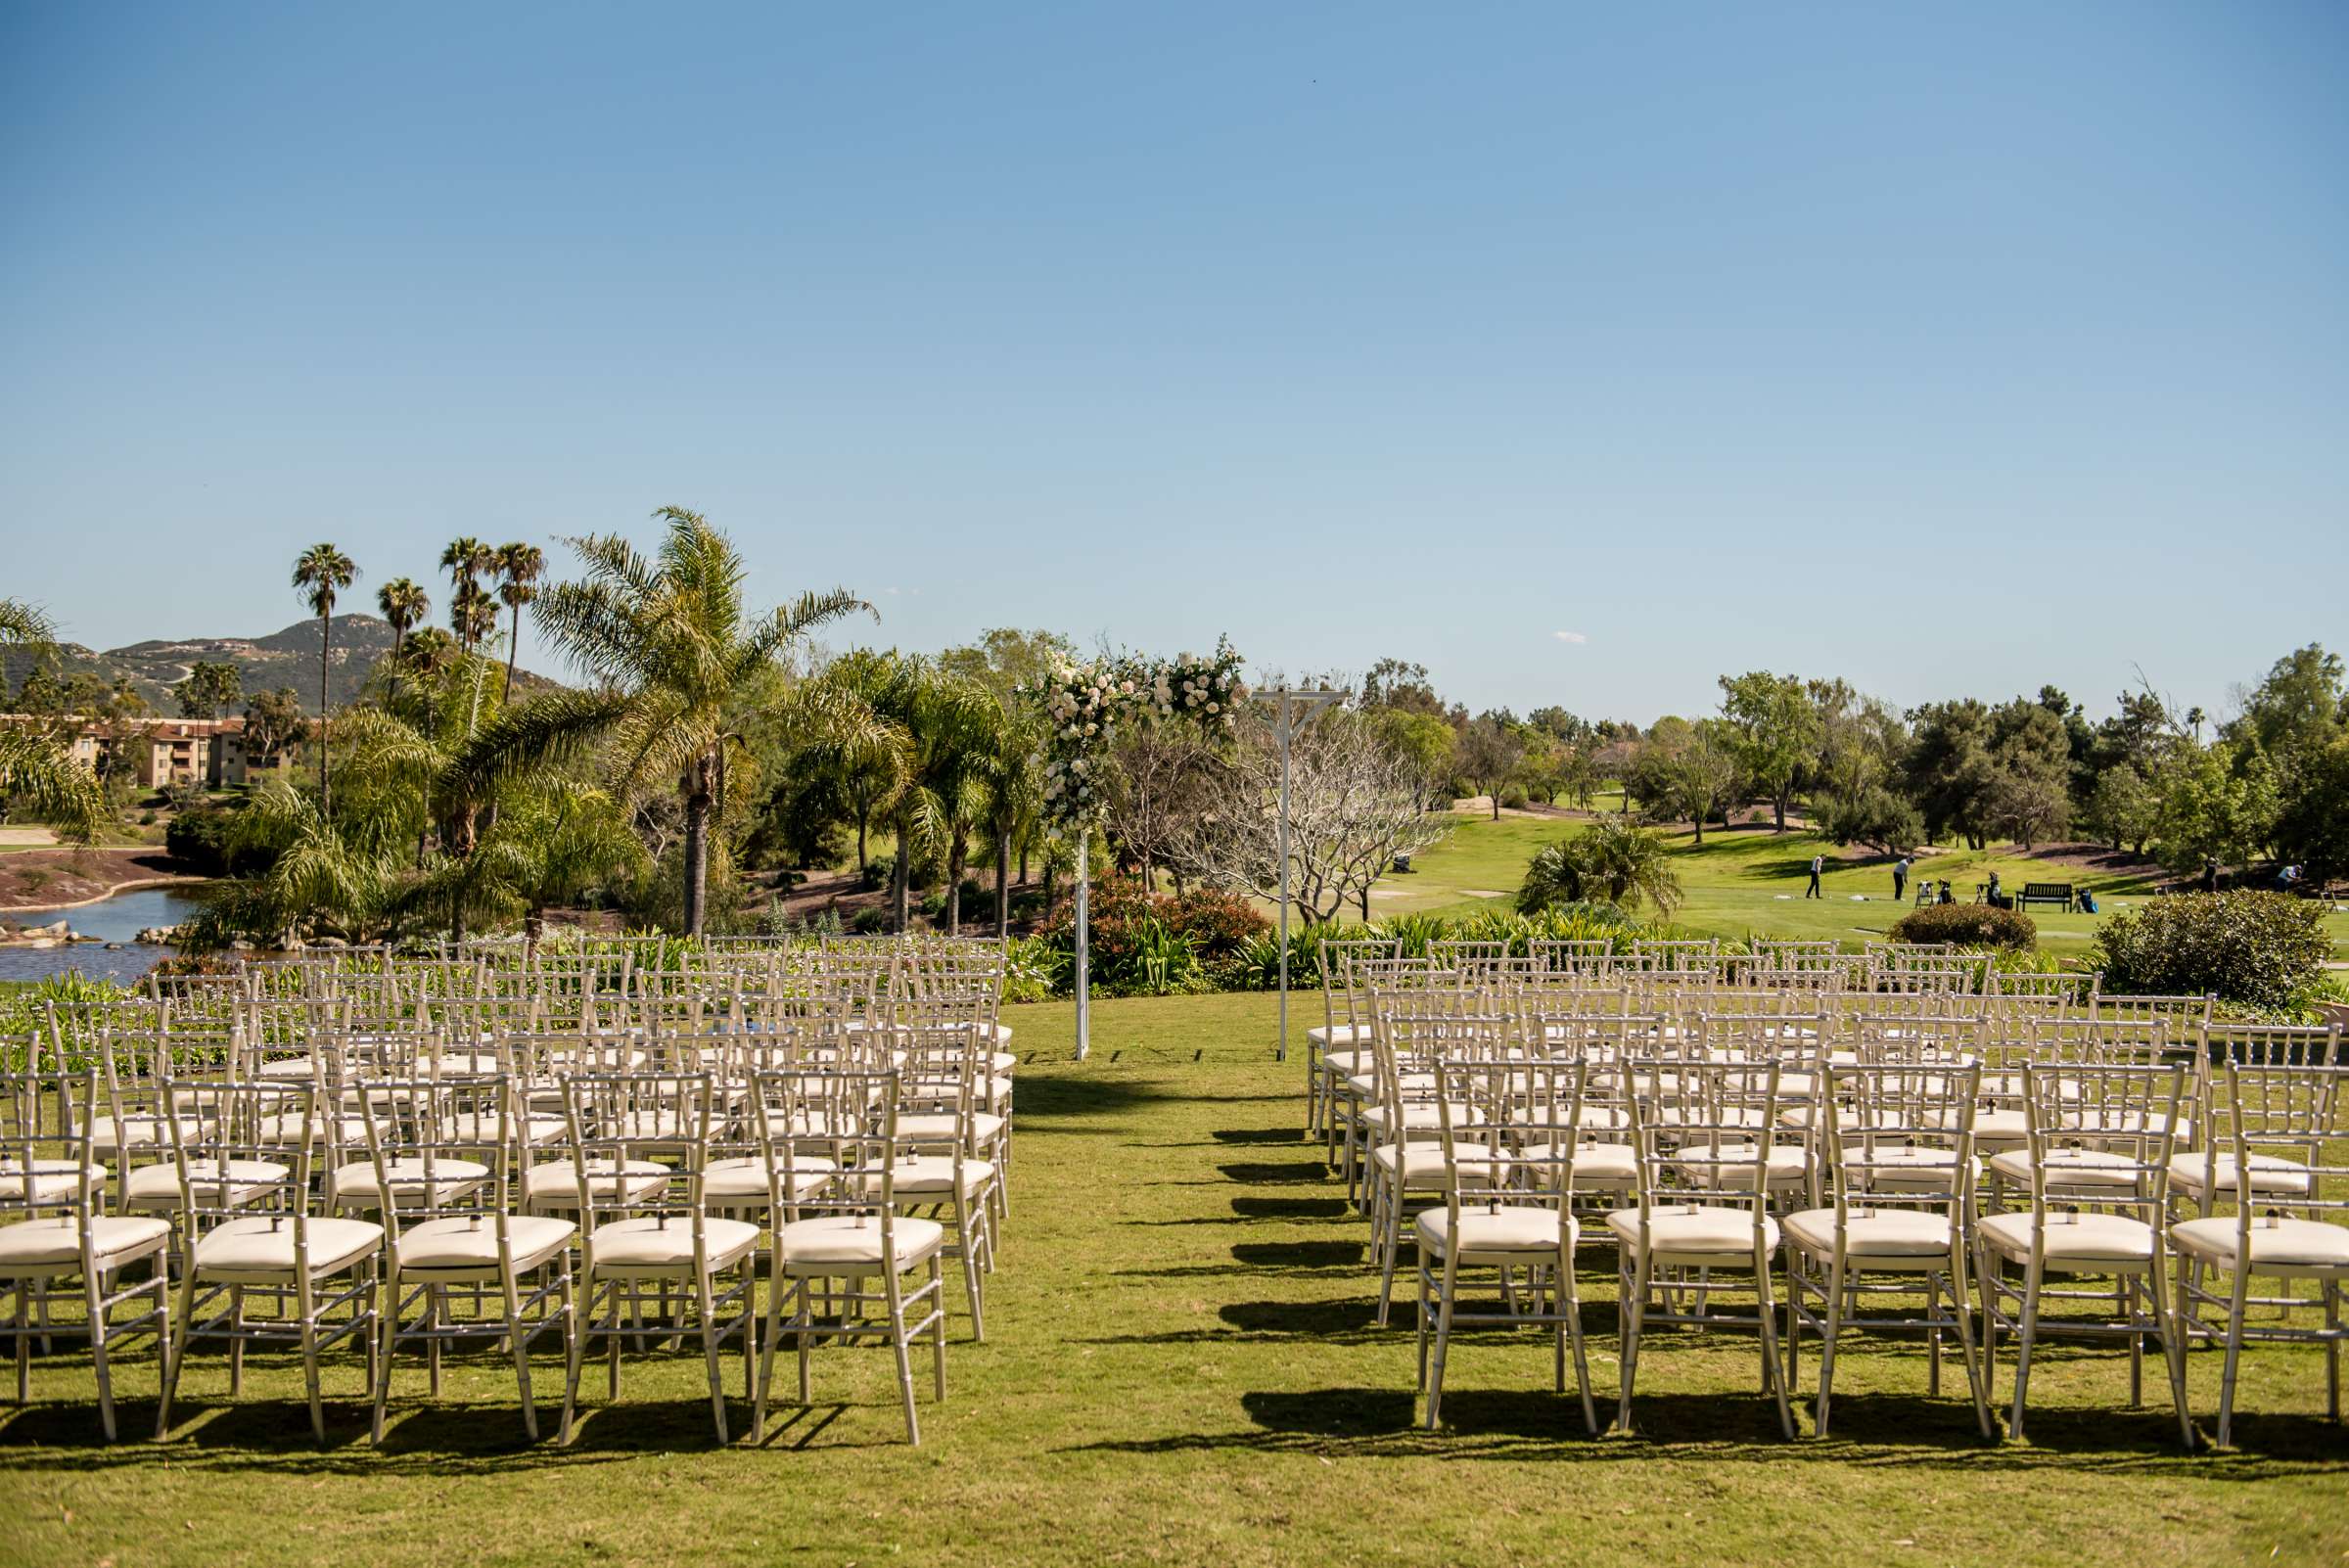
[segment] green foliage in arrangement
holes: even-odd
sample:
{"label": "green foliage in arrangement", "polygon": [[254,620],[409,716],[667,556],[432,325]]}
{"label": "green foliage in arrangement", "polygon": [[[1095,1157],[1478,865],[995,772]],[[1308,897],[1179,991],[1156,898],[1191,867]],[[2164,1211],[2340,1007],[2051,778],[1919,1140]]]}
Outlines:
{"label": "green foliage in arrangement", "polygon": [[2316,996],[2332,947],[2324,927],[2322,905],[2271,892],[2230,892],[2164,897],[2107,921],[2099,931],[2094,961],[2104,973],[2103,990],[2116,993],[2188,994],[2214,993],[2224,1001],[2264,1008],[2292,1008]]}
{"label": "green foliage in arrangement", "polygon": [[1968,947],[2019,950],[2036,949],[2039,930],[2029,916],[2013,909],[1971,903],[1940,903],[1917,908],[1895,923],[1888,934],[1894,942],[1922,943],[1954,942]]}

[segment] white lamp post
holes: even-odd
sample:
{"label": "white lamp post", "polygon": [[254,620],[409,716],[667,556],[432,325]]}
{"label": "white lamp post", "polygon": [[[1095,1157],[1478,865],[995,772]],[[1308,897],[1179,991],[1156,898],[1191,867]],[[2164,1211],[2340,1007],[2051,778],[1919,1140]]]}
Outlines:
{"label": "white lamp post", "polygon": [[1077,839],[1076,888],[1074,905],[1075,943],[1076,1060],[1085,1060],[1089,1051],[1088,940],[1088,899],[1090,831],[1088,825],[1080,830]]}
{"label": "white lamp post", "polygon": [[1319,712],[1342,699],[1345,693],[1326,689],[1280,688],[1254,692],[1255,698],[1275,705],[1273,727],[1280,753],[1280,780],[1278,798],[1279,912],[1279,1036],[1276,1059],[1285,1063],[1288,1043],[1290,827],[1289,822],[1291,742]]}

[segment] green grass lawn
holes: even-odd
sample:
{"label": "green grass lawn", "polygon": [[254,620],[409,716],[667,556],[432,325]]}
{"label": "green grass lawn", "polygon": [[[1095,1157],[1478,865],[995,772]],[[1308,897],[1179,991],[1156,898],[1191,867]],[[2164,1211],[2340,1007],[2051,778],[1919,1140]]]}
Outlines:
{"label": "green grass lawn", "polygon": [[[1780,836],[1766,828],[1710,829],[1701,848],[1685,828],[1657,830],[1669,843],[1686,899],[1675,919],[1697,931],[1741,939],[1751,935],[1858,943],[1879,939],[1911,904],[1891,902],[1890,857],[1845,860],[1844,851],[1817,835],[1796,829]],[[1371,899],[1373,915],[1417,911],[1456,913],[1483,906],[1506,907],[1534,853],[1578,829],[1578,819],[1461,815],[1448,841],[1414,858],[1415,873],[1383,879]],[[1947,879],[1961,899],[1996,870],[2010,891],[2033,881],[2067,881],[2094,891],[2101,907],[2096,916],[2038,907],[2030,912],[2048,948],[2060,956],[2082,954],[2101,918],[2151,897],[2151,885],[2137,877],[2053,865],[2002,848],[1983,852],[1959,852],[1918,860],[1911,879]],[[1810,858],[1822,853],[1828,857],[1820,900],[1804,899]],[[2349,913],[2327,918],[2337,950],[2349,954]]]}
{"label": "green grass lawn", "polygon": [[[1020,1127],[1012,1228],[989,1305],[990,1343],[952,1345],[949,1403],[923,1408],[924,1447],[905,1448],[886,1350],[819,1351],[816,1411],[722,1452],[712,1443],[698,1352],[631,1360],[621,1405],[606,1406],[593,1370],[576,1447],[523,1446],[506,1364],[467,1358],[431,1403],[419,1369],[404,1370],[389,1443],[371,1450],[350,1359],[329,1371],[331,1446],[317,1450],[286,1358],[259,1358],[234,1404],[217,1354],[189,1362],[180,1428],[167,1444],[100,1445],[84,1356],[36,1362],[31,1408],[0,1414],[0,1561],[12,1564],[402,1564],[586,1562],[1199,1564],[1865,1561],[1876,1564],[2278,1561],[2337,1564],[2349,1549],[2349,1432],[2324,1422],[2322,1358],[2299,1348],[2259,1348],[2248,1359],[2235,1452],[2185,1456],[2162,1409],[2129,1410],[2119,1351],[2058,1349],[2035,1372],[2032,1443],[1981,1443],[1961,1398],[1926,1399],[1922,1347],[1895,1340],[1847,1342],[1832,1440],[1783,1444],[1758,1388],[1753,1340],[1727,1332],[1662,1335],[1642,1355],[1638,1437],[1585,1438],[1574,1402],[1549,1393],[1547,1344],[1532,1334],[1476,1333],[1454,1352],[1441,1433],[1415,1429],[1411,1336],[1374,1326],[1365,1228],[1298,1133],[1302,1064],[1271,1062],[1272,997],[1240,995],[1101,1002],[1093,1060],[1072,1064],[1067,1005],[1017,1009]],[[1592,1248],[1584,1282],[1598,1378],[1614,1375],[1612,1256]],[[119,1366],[128,1431],[152,1420],[156,1367],[143,1353]],[[2214,1409],[2220,1358],[2198,1351],[2190,1372],[2197,1410]]]}

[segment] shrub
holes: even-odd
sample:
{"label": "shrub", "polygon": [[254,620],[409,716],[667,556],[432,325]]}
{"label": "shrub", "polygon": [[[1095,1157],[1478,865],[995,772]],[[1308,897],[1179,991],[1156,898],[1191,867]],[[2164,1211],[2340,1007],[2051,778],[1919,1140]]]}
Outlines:
{"label": "shrub", "polygon": [[1827,802],[1819,823],[1820,830],[1837,845],[1859,843],[1884,853],[1899,853],[1928,841],[1920,811],[1912,803],[1878,786],[1854,798]]}
{"label": "shrub", "polygon": [[[1270,929],[1270,921],[1244,900],[1217,892],[1196,889],[1178,898],[1150,892],[1131,879],[1111,878],[1098,885],[1088,897],[1088,957],[1092,973],[1113,986],[1149,981],[1143,963],[1161,964],[1189,984],[1200,977],[1202,964],[1221,974],[1258,936]],[[1041,934],[1063,952],[1074,954],[1074,898],[1058,900]],[[1171,941],[1187,945],[1188,961],[1175,957],[1164,944]]]}
{"label": "shrub", "polygon": [[1893,924],[1888,934],[1893,941],[1912,943],[1956,943],[1963,946],[2017,950],[2035,949],[2037,945],[2037,924],[2020,911],[1986,904],[1937,903],[1915,909]]}
{"label": "shrub", "polygon": [[1527,792],[1522,786],[1511,784],[1502,789],[1499,802],[1500,807],[1505,809],[1524,809],[1528,804]]}
{"label": "shrub", "polygon": [[250,874],[267,870],[274,856],[254,846],[236,851],[232,846],[238,811],[206,804],[176,815],[164,826],[165,853],[210,875]]}
{"label": "shrub", "polygon": [[850,929],[857,935],[875,935],[888,931],[891,921],[890,911],[879,906],[867,906],[856,910],[851,918]]}
{"label": "shrub", "polygon": [[866,891],[876,891],[889,885],[895,871],[895,855],[891,853],[870,855],[859,876],[859,886]]}
{"label": "shrub", "polygon": [[2325,905],[2272,892],[2245,892],[2166,896],[2106,920],[2098,932],[2095,960],[2104,974],[2103,989],[2110,993],[2190,994],[2213,993],[2228,1002],[2267,1008],[2289,1007],[2316,991],[2332,947],[2323,923]]}

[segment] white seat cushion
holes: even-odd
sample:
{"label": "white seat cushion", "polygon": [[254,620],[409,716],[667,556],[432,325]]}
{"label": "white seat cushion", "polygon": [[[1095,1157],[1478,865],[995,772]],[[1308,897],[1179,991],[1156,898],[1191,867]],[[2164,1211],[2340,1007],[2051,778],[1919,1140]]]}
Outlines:
{"label": "white seat cushion", "polygon": [[[783,1272],[801,1275],[852,1275],[877,1273],[882,1266],[882,1227],[878,1219],[853,1216],[824,1216],[779,1225],[775,1231]],[[937,1252],[943,1244],[944,1227],[935,1222],[906,1217],[894,1219],[891,1230],[898,1271],[902,1271]]]}
{"label": "white seat cushion", "polygon": [[[2288,1273],[2305,1277],[2349,1277],[2349,1225],[2316,1221],[2263,1216],[2255,1218],[2250,1229],[2251,1266],[2254,1272]],[[2240,1238],[2236,1217],[2228,1216],[2187,1221],[2172,1226],[2170,1234],[2181,1252],[2230,1271],[2237,1267]]]}
{"label": "white seat cushion", "polygon": [[[764,1156],[726,1157],[711,1162],[704,1170],[704,1193],[707,1203],[719,1208],[764,1207],[771,1195]],[[785,1185],[789,1198],[804,1198],[820,1189],[838,1168],[831,1160],[795,1154],[788,1167],[779,1156],[774,1170],[778,1181]]]}
{"label": "white seat cushion", "polygon": [[[923,1113],[898,1117],[897,1130],[899,1140],[929,1142],[949,1140],[957,1134],[957,1117],[950,1113]],[[1004,1118],[990,1113],[975,1112],[970,1119],[973,1143],[983,1146],[999,1136],[1005,1125]]]}
{"label": "white seat cushion", "polygon": [[[1689,1144],[1673,1163],[1673,1168],[1688,1185],[1751,1187],[1761,1147],[1756,1143],[1710,1144]],[[1773,1144],[1767,1157],[1768,1183],[1774,1187],[1800,1184],[1808,1179],[1810,1164],[1807,1152],[1798,1145]]]}
{"label": "white seat cushion", "polygon": [[[1846,1257],[1865,1259],[1948,1259],[1953,1248],[1953,1228],[1946,1215],[1912,1209],[1853,1209],[1849,1211],[1846,1232]],[[1835,1244],[1835,1210],[1819,1208],[1789,1215],[1783,1222],[1784,1234],[1794,1246],[1815,1257],[1832,1257]]]}
{"label": "white seat cushion", "polygon": [[[2046,1165],[2046,1180],[2050,1191],[2082,1191],[2095,1188],[2134,1189],[2139,1183],[2138,1163],[2129,1156],[2097,1149],[2068,1147],[2049,1150]],[[1990,1169],[2002,1178],[2027,1188],[2031,1180],[2032,1161],[2028,1147],[2000,1153],[1990,1161]]]}
{"label": "white seat cushion", "polygon": [[1844,1166],[1847,1171],[1857,1173],[1853,1179],[1879,1191],[1924,1192],[1948,1190],[1958,1171],[1955,1149],[1916,1145],[1895,1146],[1880,1144],[1868,1152],[1846,1144]]}
{"label": "white seat cushion", "polygon": [[[2151,1260],[2155,1237],[2149,1224],[2124,1216],[2060,1211],[2048,1214],[2045,1254],[2048,1266],[2071,1271],[2097,1272],[2097,1265],[2142,1265]],[[2027,1260],[2031,1253],[2033,1221],[2030,1212],[2013,1212],[1983,1217],[1976,1229],[1986,1244],[2002,1256],[2017,1263]]]}
{"label": "white seat cushion", "polygon": [[[2204,1152],[2176,1155],[2170,1163],[2171,1180],[2180,1190],[2197,1196],[2214,1187],[2216,1191],[2231,1193],[2237,1190],[2237,1155],[2220,1152],[2214,1160]],[[2281,1157],[2254,1152],[2250,1157],[2254,1194],[2305,1196],[2310,1190],[2310,1179],[2305,1166]]]}
{"label": "white seat cushion", "polygon": [[[291,1175],[289,1167],[274,1162],[231,1158],[227,1165],[225,1190],[219,1162],[215,1159],[191,1159],[189,1169],[194,1200],[200,1208],[241,1207],[268,1194]],[[141,1167],[131,1171],[124,1184],[124,1204],[133,1209],[178,1208],[183,1200],[177,1164],[166,1162]]]}
{"label": "white seat cushion", "polygon": [[[1464,1208],[1459,1217],[1458,1262],[1523,1261],[1544,1255],[1555,1256],[1562,1244],[1571,1249],[1580,1234],[1575,1219],[1562,1211],[1533,1207],[1506,1206],[1497,1208]],[[1434,1208],[1417,1215],[1413,1227],[1419,1246],[1434,1255],[1450,1255],[1453,1244],[1451,1217],[1446,1208]]]}
{"label": "white seat cushion", "polygon": [[204,1124],[196,1118],[166,1118],[160,1114],[140,1113],[116,1118],[101,1115],[89,1129],[92,1151],[101,1158],[123,1149],[166,1149],[172,1146],[171,1123],[176,1120],[182,1139],[190,1143],[202,1143],[208,1134]]}
{"label": "white seat cushion", "polygon": [[[625,1205],[647,1201],[662,1192],[669,1179],[669,1169],[652,1161],[627,1160],[624,1175],[616,1173],[613,1160],[597,1159],[589,1161],[589,1175],[598,1203]],[[578,1174],[575,1161],[565,1160],[534,1166],[526,1171],[523,1181],[524,1200],[527,1207],[576,1210],[581,1206]]]}
{"label": "white seat cushion", "polygon": [[1323,1069],[1338,1078],[1349,1079],[1369,1069],[1373,1061],[1373,1053],[1367,1050],[1354,1051],[1335,1051],[1326,1053],[1322,1059]]}
{"label": "white seat cushion", "polygon": [[[584,1252],[591,1273],[618,1277],[691,1276],[695,1268],[694,1223],[687,1216],[627,1218],[600,1225],[584,1239]],[[732,1266],[756,1245],[761,1232],[760,1225],[731,1219],[710,1217],[704,1218],[704,1263],[712,1273]]]}
{"label": "white seat cushion", "polygon": [[[0,1277],[41,1276],[80,1266],[81,1220],[69,1216],[38,1219],[0,1226]],[[93,1258],[102,1268],[115,1267],[156,1251],[167,1240],[171,1228],[164,1220],[141,1216],[100,1216],[89,1221]]]}
{"label": "white seat cushion", "polygon": [[[80,1183],[80,1161],[72,1159],[33,1158],[27,1162],[13,1157],[0,1160],[0,1200],[13,1204],[77,1201]],[[93,1187],[102,1186],[106,1175],[102,1169],[93,1171]]]}
{"label": "white seat cushion", "polygon": [[1403,1163],[1405,1186],[1408,1189],[1442,1189],[1446,1178],[1446,1164],[1441,1142],[1413,1141],[1401,1145],[1380,1143],[1371,1152],[1372,1160],[1379,1170],[1391,1176],[1395,1171],[1399,1153]]}
{"label": "white seat cushion", "polygon": [[[954,1191],[955,1162],[951,1155],[902,1157],[892,1166],[892,1190],[899,1201],[917,1197],[932,1198],[949,1195]],[[966,1195],[983,1190],[996,1174],[992,1163],[966,1157],[962,1162],[962,1191]],[[879,1192],[878,1176],[868,1173],[856,1179],[860,1189],[868,1193]]]}
{"label": "white seat cushion", "polygon": [[[1577,1190],[1610,1189],[1636,1182],[1639,1176],[1638,1156],[1633,1145],[1618,1143],[1580,1143],[1574,1151],[1573,1184]],[[1555,1166],[1550,1164],[1556,1157],[1550,1144],[1528,1144],[1522,1152],[1535,1181],[1555,1184]]]}
{"label": "white seat cushion", "polygon": [[[1754,1247],[1754,1216],[1751,1209],[1698,1205],[1659,1206],[1649,1211],[1648,1236],[1651,1256],[1659,1262],[1670,1263],[1685,1260],[1730,1266],[1752,1258]],[[1641,1211],[1635,1207],[1613,1211],[1607,1217],[1608,1227],[1624,1245],[1635,1246],[1639,1239]],[[1776,1220],[1763,1216],[1761,1244],[1765,1255],[1776,1249],[1780,1238]]]}
{"label": "white seat cushion", "polygon": [[[455,1158],[437,1158],[431,1163],[428,1200],[427,1164],[420,1156],[387,1161],[386,1174],[392,1187],[394,1203],[404,1210],[462,1203],[481,1191],[488,1182],[491,1168],[479,1162]],[[380,1207],[381,1195],[376,1170],[372,1160],[345,1165],[331,1173],[328,1191],[331,1204],[360,1207]]]}
{"label": "white seat cushion", "polygon": [[[403,1274],[424,1271],[445,1277],[495,1278],[498,1270],[496,1221],[487,1217],[446,1217],[424,1220],[400,1228],[397,1239],[397,1263]],[[531,1272],[563,1250],[577,1229],[573,1222],[541,1216],[512,1215],[506,1221],[515,1273]]]}
{"label": "white seat cushion", "polygon": [[[203,1277],[248,1282],[291,1279],[295,1274],[297,1227],[293,1218],[256,1216],[229,1220],[197,1240],[194,1256],[196,1273]],[[383,1228],[374,1222],[343,1218],[314,1218],[307,1221],[309,1271],[314,1278],[339,1272],[375,1253],[382,1244]]]}
{"label": "white seat cushion", "polygon": [[1308,1040],[1314,1045],[1326,1048],[1332,1045],[1351,1045],[1369,1038],[1368,1027],[1349,1023],[1310,1027],[1306,1032]]}

